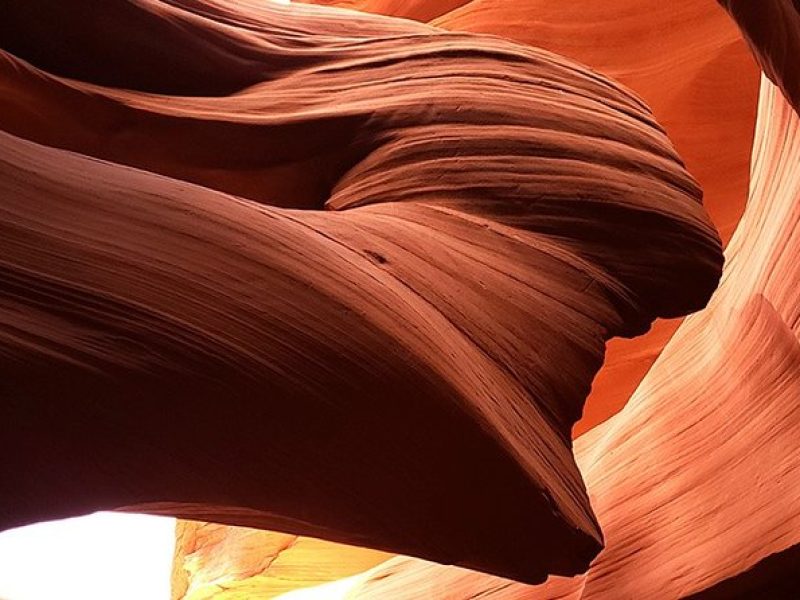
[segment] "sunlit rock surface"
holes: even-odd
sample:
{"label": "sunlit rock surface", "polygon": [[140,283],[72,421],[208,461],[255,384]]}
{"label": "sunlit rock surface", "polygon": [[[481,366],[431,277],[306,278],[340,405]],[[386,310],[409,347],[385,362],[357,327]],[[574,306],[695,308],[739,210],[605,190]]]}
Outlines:
{"label": "sunlit rock surface", "polygon": [[[711,2],[678,2],[647,13],[646,18],[680,14],[676,7],[695,8],[694,16],[665,31],[667,37],[689,36],[701,13],[709,16],[708,26],[686,50],[719,46],[715,64],[729,67],[703,70],[704,77],[686,77],[686,105],[694,103],[692,93],[716,82],[729,93],[705,99],[729,104],[702,127],[688,125],[686,113],[676,117],[671,132],[683,124],[689,137],[717,131],[703,143],[698,138],[692,146],[699,166],[707,172],[706,189],[729,190],[706,198],[719,200],[717,219],[732,230],[745,195],[735,190],[750,180],[748,208],[727,250],[728,261],[722,285],[708,309],[686,321],[620,415],[577,440],[576,453],[608,544],[584,577],[550,579],[545,586],[533,586],[400,556],[366,573],[306,591],[296,598],[388,598],[497,599],[662,598],[725,599],[736,598],[796,599],[800,556],[800,407],[800,306],[797,233],[800,216],[800,123],[786,100],[770,82],[762,81],[750,179],[740,160],[724,165],[725,156],[751,152],[747,124],[753,82],[750,61],[740,58],[742,47]],[[790,1],[740,4],[731,11],[743,27],[767,73],[791,100],[798,81],[792,50],[798,38]],[[565,13],[566,7],[552,5],[550,14],[542,8],[527,25],[531,31],[546,19],[541,15]],[[670,90],[682,77],[676,65],[662,89]],[[559,37],[563,45],[585,43],[585,38]],[[738,142],[724,135],[739,123]],[[629,61],[642,60],[642,51],[626,55]],[[764,20],[764,15],[784,15],[780,20]],[[617,51],[613,44],[604,44],[607,53]],[[631,69],[632,76],[648,71]],[[694,110],[706,109],[699,100]],[[603,21],[604,29],[616,24]]]}
{"label": "sunlit rock surface", "polygon": [[622,412],[576,441],[576,454],[605,536],[606,546],[585,575],[573,579],[551,578],[545,586],[525,586],[463,570],[399,557],[354,580],[346,598],[575,598],[795,598],[800,536],[800,404],[800,267],[796,259],[800,246],[800,119],[772,83],[763,81],[754,153],[751,192],[747,210],[726,252],[728,259],[722,283],[707,309],[686,320]]}
{"label": "sunlit rock surface", "polygon": [[418,23],[313,6],[283,6],[253,2],[124,0],[59,4],[33,0],[11,5],[4,16],[0,108],[0,356],[0,450],[2,454],[0,528],[111,508],[286,531],[456,564],[529,582],[584,572],[603,540],[571,451],[571,434],[610,337],[642,334],[656,317],[678,317],[704,306],[717,283],[722,260],[719,238],[700,202],[702,193],[642,100],[619,84],[566,58],[496,37],[446,32]]}
{"label": "sunlit rock surface", "polygon": [[327,581],[337,581],[360,573],[388,559],[390,555],[378,551],[343,545],[312,538],[299,537],[295,535],[191,521],[179,521],[176,534],[177,541],[172,573],[172,597],[190,600],[212,599],[219,600],[241,600],[272,597],[298,589],[314,586]]}

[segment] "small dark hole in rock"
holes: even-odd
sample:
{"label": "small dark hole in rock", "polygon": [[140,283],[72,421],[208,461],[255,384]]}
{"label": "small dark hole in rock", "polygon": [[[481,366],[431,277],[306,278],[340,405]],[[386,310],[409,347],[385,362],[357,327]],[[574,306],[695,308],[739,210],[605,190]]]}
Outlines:
{"label": "small dark hole in rock", "polygon": [[370,250],[364,250],[364,253],[368,256],[374,261],[379,264],[384,264],[388,262],[387,258],[383,255],[377,252]]}

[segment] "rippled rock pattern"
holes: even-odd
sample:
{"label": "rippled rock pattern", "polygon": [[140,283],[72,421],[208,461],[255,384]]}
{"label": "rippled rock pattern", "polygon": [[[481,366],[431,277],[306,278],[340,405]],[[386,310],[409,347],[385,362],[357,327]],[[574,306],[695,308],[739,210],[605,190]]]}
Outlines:
{"label": "rippled rock pattern", "polygon": [[703,307],[717,283],[722,261],[719,239],[701,205],[701,192],[643,102],[626,88],[566,58],[494,37],[442,31],[419,23],[324,8],[213,0],[82,0],[62,5],[33,0],[6,9],[0,65],[0,356],[2,456],[0,528],[104,509],[126,509],[292,532],[461,565],[531,583],[585,571],[603,541],[571,449],[571,434],[610,337],[642,334],[656,317],[676,317]]}
{"label": "rippled rock pattern", "polygon": [[[567,56],[625,84],[645,101],[674,144],[690,173],[696,178],[705,193],[703,203],[725,243],[730,239],[744,208],[748,192],[749,163],[753,140],[760,72],[743,37],[733,21],[715,2],[707,0],[571,0],[562,3],[551,0],[458,0],[452,3],[439,0],[337,0],[333,4],[423,20],[448,30],[492,34]],[[621,410],[679,325],[680,319],[658,320],[647,334],[633,339],[618,338],[608,342],[605,363],[595,379],[581,421],[575,426],[574,435],[580,435]],[[757,19],[764,3],[744,1]]]}
{"label": "rippled rock pattern", "polygon": [[351,586],[347,598],[490,598],[494,599],[739,598],[795,599],[800,545],[800,405],[800,269],[797,262],[800,209],[800,119],[777,89],[765,79],[762,86],[749,205],[726,253],[728,259],[722,283],[707,309],[687,319],[622,412],[576,441],[576,454],[607,543],[586,574],[575,578],[551,578],[544,586],[526,586],[472,572],[399,557],[360,576]]}
{"label": "rippled rock pattern", "polygon": [[[750,150],[746,129],[753,83],[747,63],[720,18],[725,15],[709,2],[675,2],[635,12],[622,1],[601,6],[618,18],[592,19],[590,3],[524,5],[476,0],[438,20],[542,44],[577,57],[622,79],[651,102],[706,189],[706,203],[723,234],[736,223],[737,188],[750,180],[748,207],[727,250],[728,261],[721,286],[707,310],[689,318],[663,352],[655,366],[620,414],[576,441],[576,454],[607,544],[585,575],[572,578],[553,577],[540,587],[400,556],[366,573],[314,589],[316,598],[550,599],[687,598],[695,599],[796,598],[800,556],[800,463],[798,459],[800,378],[800,310],[797,225],[800,214],[800,126],[797,97],[796,47],[799,36],[797,2],[723,2],[739,24],[770,80],[762,82],[750,173],[736,159],[745,143]],[[661,31],[658,44],[642,44],[635,53],[618,49],[635,46],[661,17],[674,23]],[[655,69],[645,50],[657,52],[671,39],[686,42],[659,54],[665,64],[676,58],[674,68]],[[566,36],[581,18],[598,24],[597,36]],[[611,390],[627,385],[625,377],[607,377]],[[691,119],[700,110],[717,111],[704,122]],[[617,36],[617,44],[597,41],[599,36]]]}

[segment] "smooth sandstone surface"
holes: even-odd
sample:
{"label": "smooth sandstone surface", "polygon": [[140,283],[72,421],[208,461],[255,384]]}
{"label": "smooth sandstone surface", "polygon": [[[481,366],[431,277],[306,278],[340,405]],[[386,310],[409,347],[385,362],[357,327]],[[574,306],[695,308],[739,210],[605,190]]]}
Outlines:
{"label": "smooth sandstone surface", "polygon": [[173,598],[227,600],[247,598],[269,598],[301,588],[309,587],[330,581],[338,581],[361,573],[389,559],[391,555],[377,551],[282,533],[193,521],[178,521],[176,532],[176,546],[171,586]]}
{"label": "smooth sandstone surface", "polygon": [[800,106],[800,64],[797,59],[800,52],[800,2],[796,0],[767,0],[759,3],[749,2],[745,0],[717,0],[721,5],[726,8],[740,26],[766,75],[780,88],[785,96],[796,109]]}
{"label": "smooth sandstone surface", "polygon": [[[474,0],[432,22],[448,29],[496,34],[576,59],[622,82],[643,98],[670,136],[690,172],[704,189],[704,204],[726,244],[741,215],[747,197],[749,156],[752,145],[758,88],[758,70],[740,34],[723,10],[708,0],[633,0],[553,2],[549,0],[518,2],[506,0]],[[595,380],[583,419],[573,431],[577,437],[617,412],[629,398],[681,321],[658,321],[647,335],[631,340],[612,340],[603,367]]]}
{"label": "smooth sandstone surface", "polygon": [[[625,83],[646,101],[675,144],[687,167],[704,189],[704,203],[725,243],[739,218],[747,193],[747,168],[754,124],[759,72],[739,32],[721,8],[704,0],[680,0],[672,2],[625,0],[599,4],[590,0],[566,3],[462,2],[457,10],[439,2],[392,2],[383,3],[370,1],[338,5],[426,20],[441,9],[435,24],[448,29],[484,32],[550,50],[584,63]],[[38,11],[35,3],[14,4],[16,18],[0,23],[0,32],[10,48],[59,73],[125,87],[189,94],[218,95],[264,78],[270,69],[300,69],[316,60],[299,42],[296,31],[283,42],[291,49],[283,55],[270,48],[266,65],[256,59],[265,49],[254,49],[250,37],[215,32],[214,22],[198,21],[177,10],[161,7],[170,19],[161,18],[146,1],[139,10],[124,6],[117,20],[106,18],[102,26],[70,39],[68,49],[53,42],[63,38],[62,22],[76,20],[85,27],[97,18],[91,0],[82,0]],[[192,140],[181,144],[182,132],[170,131],[168,140],[137,150],[131,138],[145,127],[123,110],[94,108],[92,114],[107,115],[102,126],[117,131],[124,149],[110,148],[100,132],[80,134],[85,141],[79,151],[98,155],[89,145],[102,145],[102,156],[272,203],[317,207],[343,166],[335,161],[340,155],[323,156],[319,151],[310,165],[289,167],[283,155],[280,167],[269,161],[254,161],[254,143],[239,138],[237,154],[228,145],[225,165],[218,165],[219,157],[199,156],[188,163],[174,164],[174,154],[202,154]],[[595,380],[582,418],[573,429],[576,437],[620,410],[679,324],[679,320],[657,320],[649,334],[632,339],[610,340],[604,365]],[[59,114],[59,127],[40,124],[42,142],[63,145],[62,123],[74,120],[61,99],[59,108],[30,106],[23,117],[29,128],[37,126],[36,113]],[[387,26],[351,10],[342,14],[341,27],[357,28],[363,35],[385,35]],[[270,3],[252,1],[202,6],[227,23],[245,8],[252,11],[269,10]],[[91,57],[111,52],[117,67],[104,73],[81,72],[93,69]],[[204,147],[220,147],[219,137],[232,135],[227,130],[205,139]],[[341,130],[354,126],[353,122],[326,120],[325,128]],[[203,27],[211,27],[217,45],[204,44]],[[415,24],[408,20],[402,28],[414,30]],[[308,127],[299,126],[298,135],[303,136]],[[328,140],[333,144],[345,144],[348,140]],[[308,27],[302,33],[310,40]]]}
{"label": "smooth sandstone surface", "polygon": [[707,309],[687,319],[622,412],[576,441],[576,454],[605,537],[606,546],[583,577],[550,579],[544,586],[525,586],[497,578],[402,557],[394,559],[354,580],[345,598],[480,598],[515,599],[720,598],[795,598],[800,536],[800,404],[800,270],[796,258],[800,245],[800,117],[766,78],[762,86],[750,198],[744,217],[729,246],[722,284]]}
{"label": "smooth sandstone surface", "polygon": [[[550,0],[469,0],[452,7],[449,2],[428,1],[422,4],[400,0],[347,0],[335,4],[423,20],[442,9],[432,24],[452,31],[469,31],[496,35],[548,50],[579,61],[625,84],[643,98],[672,140],[689,170],[704,190],[704,204],[726,244],[741,215],[748,192],[748,167],[753,138],[760,71],[736,26],[721,7],[709,0],[609,0],[571,0],[563,3]],[[627,401],[681,321],[659,319],[648,334],[631,340],[617,339],[609,342],[604,365],[595,379],[582,419],[573,429],[576,437],[615,414]],[[757,22],[761,3],[742,0]]]}
{"label": "smooth sandstone surface", "polygon": [[[745,215],[727,251],[728,261],[722,285],[708,309],[686,321],[622,414],[577,440],[576,452],[608,543],[585,577],[551,578],[545,586],[529,586],[400,556],[367,573],[318,588],[301,598],[438,598],[457,600],[472,598],[532,599],[541,598],[670,598],[717,599],[746,598],[795,599],[796,577],[800,563],[800,465],[797,451],[800,386],[800,311],[797,225],[800,214],[800,123],[778,89],[763,81],[759,106],[759,124],[752,155],[750,201]],[[761,64],[789,99],[798,80],[792,62],[769,57],[782,48],[791,48],[799,29],[783,28],[793,17],[753,32],[747,28],[760,24],[755,11],[734,13],[751,41]],[[787,9],[790,3],[775,2],[761,7],[768,12]]]}
{"label": "smooth sandstone surface", "polygon": [[424,22],[430,21],[462,6],[467,4],[472,0],[335,0],[299,0],[306,3],[320,5],[331,6],[391,16],[406,18]]}
{"label": "smooth sandstone surface", "polygon": [[565,58],[494,37],[446,32],[417,23],[319,7],[272,6],[254,2],[123,0],[97,4],[80,0],[67,10],[37,1],[11,5],[3,26],[0,94],[0,299],[0,432],[1,468],[0,528],[104,509],[126,509],[291,532],[457,564],[530,582],[583,572],[603,541],[572,454],[570,435],[610,337],[640,335],[656,317],[677,317],[702,307],[717,284],[722,260],[719,238],[700,202],[701,192],[643,102],[626,88]]}

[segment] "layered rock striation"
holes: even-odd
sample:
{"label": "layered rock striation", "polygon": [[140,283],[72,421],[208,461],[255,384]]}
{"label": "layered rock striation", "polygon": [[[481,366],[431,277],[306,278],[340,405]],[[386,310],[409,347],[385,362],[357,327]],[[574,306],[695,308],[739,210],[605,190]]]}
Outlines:
{"label": "layered rock striation", "polygon": [[728,259],[722,282],[708,308],[686,320],[624,409],[606,423],[576,440],[576,455],[607,543],[586,574],[573,578],[551,578],[544,586],[528,586],[400,556],[354,580],[346,598],[496,598],[500,599],[733,598],[794,598],[800,525],[800,455],[796,450],[800,432],[800,296],[797,285],[800,274],[796,260],[800,209],[800,119],[776,87],[764,79],[753,158],[752,189],[747,209],[726,253]]}
{"label": "layered rock striation", "polygon": [[0,528],[105,509],[127,509],[272,529],[399,552],[532,582],[584,571],[603,541],[572,453],[570,435],[610,337],[642,334],[656,317],[675,317],[703,307],[718,281],[722,260],[719,239],[700,202],[701,192],[643,102],[624,87],[566,58],[492,37],[449,33],[425,25],[331,9],[210,0],[115,0],[98,5],[85,0],[65,8],[35,1],[11,6],[3,25],[0,114],[0,433],[1,464]]}
{"label": "layered rock striation", "polygon": [[[315,589],[318,598],[465,599],[469,598],[522,599],[669,598],[716,599],[748,598],[795,599],[800,545],[800,465],[798,447],[800,420],[800,303],[797,260],[800,211],[800,123],[792,90],[798,84],[790,51],[800,30],[791,26],[794,8],[787,2],[763,3],[757,12],[746,3],[728,3],[771,81],[762,80],[755,142],[753,146],[748,207],[729,245],[722,284],[706,310],[686,320],[620,415],[576,440],[576,455],[607,543],[586,574],[573,578],[551,577],[545,585],[533,586],[406,557],[397,557],[359,576]],[[785,18],[769,21],[764,15],[783,14]]]}
{"label": "layered rock striation", "polygon": [[[630,0],[553,2],[549,0],[473,0],[456,2],[396,0],[339,0],[336,5],[424,20],[447,30],[496,35],[572,58],[628,86],[647,103],[704,191],[704,204],[725,243],[730,239],[744,208],[748,192],[748,178],[760,72],[735,23],[716,3],[706,0]],[[679,325],[681,320],[658,320],[647,334],[630,340],[618,338],[609,342],[604,365],[595,379],[581,420],[574,429],[576,437],[612,416],[622,408]],[[756,21],[760,12],[760,3],[745,2]]]}

